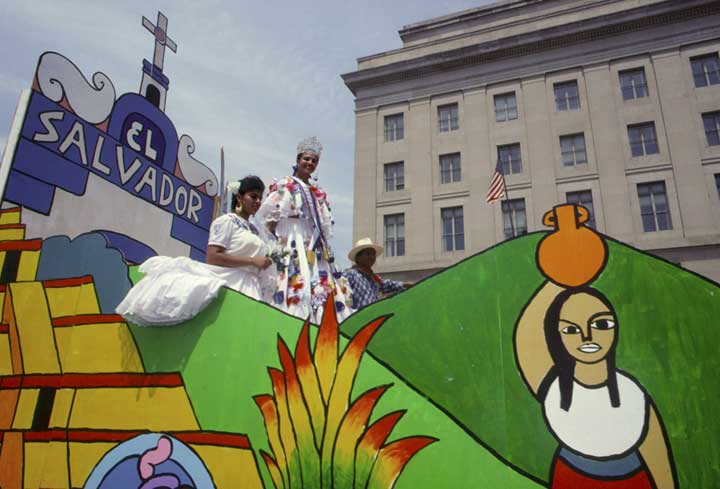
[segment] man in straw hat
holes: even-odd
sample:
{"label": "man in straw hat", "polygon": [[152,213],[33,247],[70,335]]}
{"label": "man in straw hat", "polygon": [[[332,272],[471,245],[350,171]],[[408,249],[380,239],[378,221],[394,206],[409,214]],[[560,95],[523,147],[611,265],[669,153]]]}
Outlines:
{"label": "man in straw hat", "polygon": [[391,294],[402,291],[412,286],[414,282],[402,282],[384,279],[372,271],[372,267],[375,263],[376,257],[383,253],[384,247],[374,244],[370,238],[363,238],[358,240],[348,254],[348,258],[354,263],[353,267],[342,272],[351,286],[353,308],[357,310],[375,302],[380,298],[380,294]]}

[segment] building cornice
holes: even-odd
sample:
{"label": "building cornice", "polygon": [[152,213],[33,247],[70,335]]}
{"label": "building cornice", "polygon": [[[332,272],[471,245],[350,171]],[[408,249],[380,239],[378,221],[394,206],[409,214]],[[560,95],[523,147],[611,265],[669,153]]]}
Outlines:
{"label": "building cornice", "polygon": [[526,56],[565,47],[609,38],[632,32],[640,31],[663,25],[671,25],[691,20],[720,14],[720,1],[687,0],[682,2],[682,8],[678,8],[678,1],[670,1],[648,7],[643,7],[593,18],[503,39],[428,55],[379,67],[362,70],[342,75],[344,82],[355,95],[362,89],[411,80],[514,57]]}

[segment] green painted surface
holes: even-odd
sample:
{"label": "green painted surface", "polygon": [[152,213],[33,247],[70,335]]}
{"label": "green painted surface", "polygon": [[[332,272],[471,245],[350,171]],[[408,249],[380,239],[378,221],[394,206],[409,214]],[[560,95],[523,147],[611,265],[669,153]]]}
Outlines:
{"label": "green painted surface", "polygon": [[[539,487],[498,460],[480,444],[479,440],[525,472],[545,481],[556,444],[546,428],[539,407],[522,383],[515,364],[512,335],[515,322],[523,306],[543,281],[535,264],[535,248],[542,234],[532,234],[483,252],[421,283],[410,290],[358,312],[343,324],[343,332],[349,335],[379,315],[394,313],[370,343],[369,350],[382,364],[367,355],[362,362],[353,397],[372,387],[393,382],[374,411],[373,420],[396,409],[408,409],[390,439],[413,435],[426,435],[440,438],[412,459],[398,481],[397,488],[477,487],[504,488]],[[681,487],[712,487],[720,477],[720,420],[714,414],[716,399],[720,398],[720,385],[715,379],[720,360],[716,352],[720,337],[715,318],[720,317],[720,288],[686,271],[611,241],[609,263],[595,285],[613,302],[621,325],[617,366],[638,378],[656,402],[670,437]],[[268,450],[262,417],[251,396],[271,392],[266,366],[280,367],[275,342],[279,333],[293,350],[302,322],[230,291],[223,291],[221,297],[194,320],[173,328],[132,328],[148,371],[181,371],[203,429],[247,433],[255,450]],[[263,463],[259,463],[268,488],[269,478]]]}
{"label": "green painted surface", "polygon": [[[552,456],[557,445],[544,424],[540,407],[525,387],[516,368],[512,338],[514,325],[523,307],[543,281],[535,263],[535,248],[542,234],[538,233],[508,242],[473,257],[388,300],[381,301],[351,316],[343,325],[343,332],[351,334],[369,319],[392,311],[396,316],[376,336],[368,349],[418,390],[454,416],[461,424],[515,465],[541,479],[547,479]],[[639,379],[656,403],[669,435],[681,487],[713,487],[720,478],[720,419],[714,414],[720,394],[716,374],[720,369],[720,356],[716,353],[720,342],[720,287],[679,268],[612,241],[607,267],[594,285],[614,303],[620,325],[617,366]]]}
{"label": "green painted surface", "polygon": [[[266,486],[272,487],[269,476],[259,456],[259,449],[269,450],[261,414],[251,396],[272,392],[266,367],[280,367],[276,346],[277,334],[281,335],[293,350],[302,323],[271,308],[225,289],[217,301],[193,320],[176,327],[158,328],[131,327],[148,372],[181,371],[201,428],[247,434],[255,450]],[[392,433],[389,440],[414,435],[433,436],[441,440],[423,450],[412,459],[398,480],[396,488],[407,489],[449,487],[536,488],[540,486],[505,465],[475,441],[442,412],[434,407],[423,397],[406,386],[382,365],[367,356],[362,361],[352,398],[372,387],[390,383],[394,384],[379,402],[373,413],[373,420],[394,410],[404,409],[408,411]],[[135,282],[139,277],[134,268],[130,273]],[[381,329],[392,326],[388,321]]]}

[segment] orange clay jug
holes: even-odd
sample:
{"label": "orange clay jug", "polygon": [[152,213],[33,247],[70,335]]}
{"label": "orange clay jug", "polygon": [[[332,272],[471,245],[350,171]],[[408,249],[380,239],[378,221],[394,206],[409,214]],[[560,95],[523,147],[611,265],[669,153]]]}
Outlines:
{"label": "orange clay jug", "polygon": [[537,263],[543,275],[556,284],[567,287],[577,287],[587,284],[596,278],[605,266],[607,255],[607,245],[600,235],[592,229],[583,224],[589,220],[589,213],[586,208],[572,204],[563,204],[555,207],[544,215],[542,223],[556,229],[546,236],[539,242],[537,250]]}

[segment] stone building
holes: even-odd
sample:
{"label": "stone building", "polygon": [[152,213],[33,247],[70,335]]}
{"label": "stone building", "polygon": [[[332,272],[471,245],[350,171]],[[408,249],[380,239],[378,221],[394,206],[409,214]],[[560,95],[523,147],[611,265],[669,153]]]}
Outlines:
{"label": "stone building", "polygon": [[[720,282],[720,2],[703,0],[509,0],[410,25],[400,30],[401,48],[358,59],[357,71],[342,76],[356,98],[356,142],[354,188],[354,239],[369,236],[386,246],[386,254],[378,260],[377,270],[395,278],[418,279],[513,236],[542,229],[542,215],[553,206],[567,201],[581,203],[592,211],[591,224],[601,232]],[[504,202],[486,203],[487,188],[498,161],[504,172],[509,196]]]}

